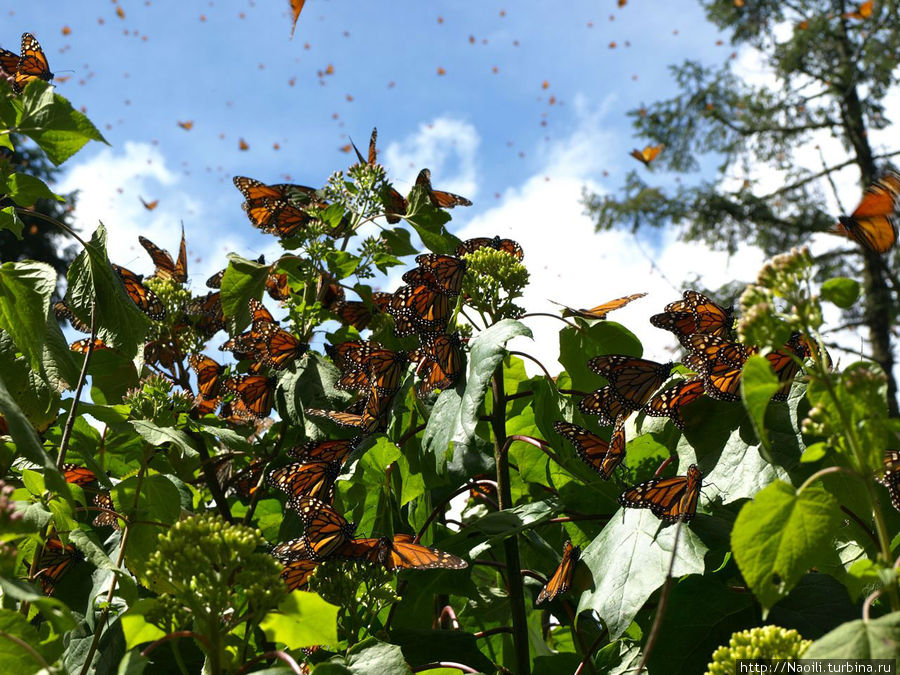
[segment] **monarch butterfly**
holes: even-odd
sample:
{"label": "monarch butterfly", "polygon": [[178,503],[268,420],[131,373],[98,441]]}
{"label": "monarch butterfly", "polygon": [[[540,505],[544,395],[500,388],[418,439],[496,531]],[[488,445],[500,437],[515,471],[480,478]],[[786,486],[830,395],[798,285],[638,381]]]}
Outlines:
{"label": "monarch butterfly", "polygon": [[458,295],[462,285],[463,276],[467,266],[465,261],[455,256],[432,254],[417,255],[416,262],[419,267],[404,274],[402,280],[408,284],[425,283],[437,290],[452,296]]}
{"label": "monarch butterfly", "polygon": [[92,482],[96,481],[96,474],[91,470],[86,467],[79,466],[73,463],[63,463],[62,468],[64,478],[67,483],[74,484],[82,487]]}
{"label": "monarch butterfly", "polygon": [[255,179],[239,176],[233,177],[233,183],[249,203],[254,204],[262,200],[269,199],[288,201],[295,197],[308,201],[312,200],[316,195],[316,189],[311,187],[293,184],[279,184],[267,185]]}
{"label": "monarch butterfly", "polygon": [[[223,404],[218,416],[223,420],[231,424],[239,426],[250,424],[257,422],[257,418],[240,398],[236,398]],[[208,408],[202,404],[197,407],[202,411]],[[213,405],[209,411],[210,413],[216,407]]]}
{"label": "monarch butterfly", "polygon": [[683,300],[668,304],[663,313],[652,316],[650,320],[652,325],[674,333],[682,344],[688,348],[687,339],[692,335],[698,333],[723,338],[730,336],[734,319],[732,307],[724,308],[701,293],[687,289],[683,294]]}
{"label": "monarch butterfly", "polygon": [[365,160],[359,150],[351,140],[351,145],[357,156],[360,165],[375,165],[377,156],[376,148],[377,132],[377,127],[372,129],[368,150],[368,156]]}
{"label": "monarch butterfly", "polygon": [[606,378],[614,395],[637,408],[643,406],[668,377],[673,366],[672,362],[661,364],[653,361],[622,355],[611,354],[595,357],[589,360],[587,365],[594,372]]}
{"label": "monarch butterfly", "polygon": [[886,450],[884,457],[884,474],[878,481],[888,489],[892,504],[896,509],[900,510],[900,453],[896,450]]}
{"label": "monarch butterfly", "polygon": [[654,161],[664,148],[663,144],[659,145],[653,146],[648,145],[643,150],[633,149],[629,155],[633,157],[649,168],[651,162]]}
{"label": "monarch butterfly", "polygon": [[176,263],[168,251],[161,249],[148,239],[142,236],[138,237],[140,243],[150,255],[155,267],[154,277],[162,279],[170,279],[180,283],[187,283],[187,260],[185,236],[183,229],[178,259]]}
{"label": "monarch butterfly", "polygon": [[684,429],[684,421],[681,415],[681,408],[693,402],[703,395],[705,390],[703,380],[697,377],[680,381],[673,386],[654,395],[646,405],[644,411],[648,415],[658,417],[669,417],[678,429]]}
{"label": "monarch butterfly", "polygon": [[363,560],[383,565],[387,570],[404,569],[465,569],[469,564],[463,559],[440,550],[414,543],[414,538],[407,534],[396,534],[392,540],[386,537],[351,539],[334,550],[331,557],[350,560]]}
{"label": "monarch butterfly", "polygon": [[313,553],[304,538],[284,542],[273,548],[272,554],[284,567],[281,576],[289,590],[294,590],[305,586],[309,577],[318,565],[319,561],[313,559]]}
{"label": "monarch butterfly", "polygon": [[112,266],[121,280],[127,294],[137,307],[153,320],[163,320],[166,316],[166,309],[155,293],[142,284],[142,277],[123,267],[113,264]]}
{"label": "monarch butterfly", "polygon": [[288,200],[294,195],[300,195],[309,200],[315,195],[315,189],[304,186],[286,184],[266,185],[255,179],[238,176],[233,179],[234,184],[241,192],[246,200],[242,206],[253,224],[264,232],[275,234],[281,237],[288,237],[312,220],[311,216]]}
{"label": "monarch butterfly", "polygon": [[365,400],[364,407],[361,414],[351,412],[329,411],[318,409],[307,409],[306,414],[311,416],[324,417],[341,426],[360,429],[364,434],[370,434],[387,428],[388,416],[392,402],[391,396],[373,389]]}
{"label": "monarch butterfly", "polygon": [[408,202],[393,186],[387,185],[382,192],[382,198],[386,209],[385,218],[389,224],[396,224],[406,215],[408,207]]}
{"label": "monarch butterfly", "polygon": [[554,301],[550,301],[565,308],[562,314],[564,317],[573,316],[588,319],[594,319],[601,320],[606,319],[608,313],[621,308],[625,306],[633,301],[646,296],[648,293],[638,293],[615,299],[597,306],[590,309],[575,309]]}
{"label": "monarch butterfly", "polygon": [[395,320],[394,332],[399,338],[416,333],[441,333],[445,330],[450,317],[450,303],[447,295],[432,288],[426,284],[420,283],[413,286],[403,286],[394,293],[387,311]]}
{"label": "monarch butterfly", "polygon": [[492,238],[484,237],[475,238],[464,241],[456,248],[456,255],[460,257],[471,253],[483,247],[487,247],[505,252],[521,261],[524,257],[524,251],[518,243],[510,239],[501,239],[498,235]]}
{"label": "monarch butterfly", "polygon": [[894,215],[900,190],[900,175],[893,171],[889,171],[880,178],[869,185],[865,190],[862,200],[850,216],[841,216],[832,233],[849,237],[868,250],[878,253],[885,253],[896,243],[898,231],[896,219]]}
{"label": "monarch butterfly", "polygon": [[458,206],[471,206],[472,202],[466,198],[452,193],[434,190],[431,183],[431,174],[429,169],[423,168],[419,173],[416,179],[415,184],[424,188],[433,206],[445,209],[449,209]]}
{"label": "monarch butterfly", "polygon": [[255,494],[260,485],[260,479],[265,467],[265,461],[261,459],[255,459],[246,467],[233,476],[227,481],[230,485],[230,487],[241,499],[249,499]]}
{"label": "monarch butterfly", "polygon": [[308,343],[303,343],[291,333],[280,328],[273,324],[265,323],[257,330],[255,326],[254,331],[257,335],[256,351],[258,360],[264,365],[276,370],[282,370],[294,360],[305,353],[309,347]]}
{"label": "monarch butterfly", "polygon": [[185,310],[188,315],[200,317],[195,326],[205,337],[210,337],[220,330],[224,330],[226,325],[220,292],[216,291],[191,301],[187,305]]}
{"label": "monarch butterfly", "polygon": [[461,342],[459,332],[447,335],[425,335],[421,337],[422,345],[420,352],[422,365],[420,365],[419,373],[421,377],[421,382],[418,388],[418,396],[422,399],[436,389],[444,390],[452,387],[462,372]]}
{"label": "monarch butterfly", "polygon": [[343,463],[349,455],[359,444],[362,438],[358,436],[348,439],[313,441],[291,449],[287,453],[295,459],[302,461],[337,462]]}
{"label": "monarch butterfly", "polygon": [[371,389],[385,395],[389,396],[396,392],[400,385],[406,372],[406,366],[410,360],[406,352],[383,349],[374,349],[363,356],[360,365],[365,371]]}
{"label": "monarch butterfly", "polygon": [[260,375],[244,375],[244,376],[228,378],[222,382],[226,390],[236,393],[248,412],[255,417],[261,419],[268,416],[273,405],[276,379]]}
{"label": "monarch butterfly", "polygon": [[355,531],[355,525],[350,523],[330,506],[321,500],[310,497],[303,497],[290,503],[304,524],[303,538],[311,551],[314,558],[318,560],[326,559],[332,553],[351,538]]}
{"label": "monarch butterfly", "polygon": [[330,502],[330,496],[335,481],[340,473],[342,462],[336,461],[327,462],[317,461],[310,462],[295,462],[276,469],[269,474],[266,479],[267,485],[283,491],[292,499],[299,499],[305,496],[318,498]]}
{"label": "monarch butterfly", "polygon": [[801,367],[796,359],[804,359],[810,356],[808,344],[802,339],[801,333],[795,333],[781,349],[770,352],[764,355],[782,386],[772,397],[775,401],[783,401],[787,399],[794,379]]}
{"label": "monarch butterfly", "polygon": [[628,489],[619,496],[618,503],[627,508],[649,508],[653,514],[665,522],[672,523],[678,520],[690,521],[695,515],[701,484],[702,474],[695,464],[690,464],[686,476],[678,476],[666,478],[655,478]]}
{"label": "monarch butterfly", "polygon": [[94,496],[93,501],[94,505],[105,510],[100,512],[91,523],[97,527],[109,526],[117,530],[121,529],[110,492],[101,492]]}
{"label": "monarch butterfly", "polygon": [[339,321],[345,325],[352,326],[362,331],[369,326],[374,315],[384,312],[390,303],[393,294],[380,292],[373,292],[371,296],[371,304],[361,301],[348,301],[340,299],[329,305],[324,305],[337,316]]}
{"label": "monarch butterfly", "polygon": [[621,463],[625,456],[625,444],[624,419],[618,417],[609,443],[583,427],[563,421],[554,422],[554,429],[568,440],[575,448],[580,458],[601,476],[602,480],[608,480],[617,466]]}
{"label": "monarch butterfly", "polygon": [[21,41],[21,51],[19,57],[7,50],[3,50],[0,54],[0,68],[13,78],[12,87],[16,93],[21,93],[27,83],[35,79],[41,79],[47,81],[53,79],[54,75],[49,69],[48,61],[39,43],[33,35],[27,32],[22,34]]}
{"label": "monarch butterfly", "polygon": [[77,353],[87,353],[88,349],[92,349],[95,351],[103,349],[111,349],[111,347],[99,339],[83,338],[83,339],[73,342],[69,345],[70,350],[74,351]]}
{"label": "monarch butterfly", "polygon": [[265,284],[265,289],[268,294],[273,300],[280,301],[287,300],[290,296],[290,288],[287,273],[282,273],[270,272],[267,276]]}
{"label": "monarch butterfly", "polygon": [[78,331],[86,333],[90,333],[91,331],[90,326],[78,318],[67,304],[61,300],[53,304],[54,313],[59,320],[68,320],[73,328]]}
{"label": "monarch butterfly", "polygon": [[541,604],[547,601],[552,600],[568,591],[571,585],[581,552],[580,547],[573,546],[570,540],[566,540],[564,547],[561,563],[536,599],[536,604]]}
{"label": "monarch butterfly", "polygon": [[614,391],[611,386],[607,385],[583,397],[579,403],[579,410],[584,413],[598,416],[600,426],[610,426],[615,424],[618,419],[624,420],[633,412],[640,409],[642,404],[636,404],[629,401]]}
{"label": "monarch butterfly", "polygon": [[73,564],[81,558],[80,552],[70,543],[64,546],[58,536],[52,536],[45,542],[35,577],[40,579],[42,591],[45,595],[52,595],[60,579],[66,574]]}
{"label": "monarch butterfly", "polygon": [[709,367],[715,364],[726,364],[741,368],[748,358],[759,350],[755,347],[746,345],[742,343],[733,342],[714,336],[699,334],[691,335],[687,342],[689,348],[700,360],[702,364],[700,368],[701,372],[705,372]]}
{"label": "monarch butterfly", "polygon": [[209,414],[214,413],[219,404],[221,399],[217,398],[213,399],[206,399],[200,396],[194,397],[193,408],[197,410],[200,416],[203,416]]}
{"label": "monarch butterfly", "polygon": [[216,399],[221,395],[222,383],[221,377],[224,371],[224,367],[211,358],[202,354],[196,353],[190,355],[188,360],[189,366],[193,369],[197,376],[197,384],[200,397],[206,399]]}

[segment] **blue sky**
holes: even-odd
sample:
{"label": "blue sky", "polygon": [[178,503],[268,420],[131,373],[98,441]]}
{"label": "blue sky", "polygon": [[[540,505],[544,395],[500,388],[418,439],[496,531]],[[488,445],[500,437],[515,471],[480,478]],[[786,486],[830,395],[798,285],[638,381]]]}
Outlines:
{"label": "blue sky", "polygon": [[[643,308],[622,310],[623,322],[632,310],[641,321],[678,295],[674,285],[698,271],[711,272],[710,286],[742,274],[749,279],[760,259],[744,255],[739,262],[676,243],[673,232],[636,244],[629,232],[595,235],[580,203],[581,190],[616,190],[637,164],[627,153],[643,144],[633,137],[626,111],[675,92],[667,67],[688,58],[719,64],[728,59],[733,47],[704,18],[697,3],[631,0],[620,9],[615,1],[428,2],[401,0],[391,2],[308,0],[291,40],[288,2],[151,2],[65,3],[35,0],[8,12],[0,44],[16,50],[21,32],[34,32],[47,52],[59,92],[86,111],[112,145],[91,144],[68,162],[59,190],[80,190],[76,220],[86,230],[102,220],[110,230],[111,258],[142,273],[152,269],[136,240],[139,233],[174,251],[182,221],[187,233],[194,286],[199,289],[208,273],[223,266],[225,252],[278,257],[272,237],[254,231],[240,209],[241,197],[230,182],[233,175],[322,186],[333,170],[348,166],[352,156],[341,151],[350,136],[363,148],[373,125],[379,128],[380,160],[403,192],[421,167],[431,167],[434,186],[470,196],[475,206],[454,210],[452,227],[460,236],[508,235],[523,243],[533,282],[525,305],[532,311],[553,311],[548,298],[585,307],[640,290],[652,292]],[[559,327],[552,321],[536,349],[551,357]],[[152,213],[141,206],[139,198],[160,203]],[[649,328],[660,349],[670,341]],[[178,127],[178,122],[193,121],[190,132]]]}

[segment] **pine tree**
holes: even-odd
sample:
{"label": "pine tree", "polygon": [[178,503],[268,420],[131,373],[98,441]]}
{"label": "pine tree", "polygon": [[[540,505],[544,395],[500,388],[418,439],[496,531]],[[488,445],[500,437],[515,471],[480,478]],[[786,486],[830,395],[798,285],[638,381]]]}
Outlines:
{"label": "pine tree", "polygon": [[[733,57],[717,68],[689,60],[671,68],[680,93],[629,112],[638,135],[665,148],[651,166],[680,173],[697,170],[704,155],[719,161],[717,180],[667,189],[651,185],[636,170],[629,173],[620,196],[587,195],[586,203],[599,228],[681,225],[684,239],[704,241],[713,248],[734,253],[743,245],[754,243],[770,255],[807,242],[811,233],[832,230],[837,215],[826,210],[826,195],[833,190],[833,173],[849,167],[856,170],[861,188],[877,178],[900,149],[872,147],[867,131],[888,127],[883,100],[898,80],[895,69],[900,51],[900,10],[895,0],[851,4],[843,0],[700,0],[710,21],[722,30],[731,31],[733,45],[756,49],[775,77],[771,85],[747,81],[733,72]],[[819,258],[823,274],[841,274],[862,280],[863,307],[845,318],[847,325],[862,325],[868,329],[870,356],[881,365],[888,377],[888,399],[892,416],[898,415],[891,328],[898,313],[900,286],[896,249],[883,257],[836,239],[837,249]],[[800,147],[812,148],[822,135],[837,138],[847,153],[838,158],[821,155],[822,169],[798,166],[793,155]],[[748,169],[776,171],[784,178],[781,188],[766,193],[755,187]]]}

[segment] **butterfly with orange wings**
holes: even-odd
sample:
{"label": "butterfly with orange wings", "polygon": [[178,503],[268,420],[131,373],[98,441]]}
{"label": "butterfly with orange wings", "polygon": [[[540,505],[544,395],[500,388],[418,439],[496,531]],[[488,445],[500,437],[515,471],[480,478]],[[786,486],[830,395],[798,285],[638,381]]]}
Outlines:
{"label": "butterfly with orange wings", "polygon": [[430,284],[420,282],[415,285],[401,286],[393,295],[387,310],[395,319],[394,332],[400,338],[416,333],[423,334],[439,334],[444,332],[451,316],[451,305],[448,295],[433,288]]}
{"label": "butterfly with orange wings", "polygon": [[407,353],[385,349],[374,343],[362,341],[352,341],[333,346],[327,345],[325,349],[341,372],[341,377],[335,385],[338,389],[351,391],[366,392],[376,388],[382,394],[390,395],[398,389],[405,373],[409,359]]}
{"label": "butterfly with orange wings", "polygon": [[148,239],[142,236],[138,237],[140,243],[150,255],[155,267],[154,278],[173,280],[179,283],[186,283],[188,278],[186,245],[184,233],[182,229],[182,236],[177,263],[168,251],[161,249]]}
{"label": "butterfly with orange wings", "polygon": [[575,448],[579,457],[605,480],[611,478],[614,469],[624,460],[626,439],[624,429],[624,421],[622,417],[618,418],[609,442],[603,439],[584,428],[574,424],[563,421],[554,422],[554,429],[571,443]]}
{"label": "butterfly with orange wings", "polygon": [[726,401],[740,401],[740,386],[742,369],[748,358],[758,351],[756,347],[746,345],[707,335],[695,334],[688,341],[691,351],[690,365],[700,374],[706,393],[713,398]]}
{"label": "butterfly with orange wings", "polygon": [[40,580],[43,593],[48,596],[53,594],[59,581],[82,556],[80,552],[70,543],[64,546],[58,536],[51,536],[45,543],[34,577]]}
{"label": "butterfly with orange wings", "polygon": [[423,187],[433,206],[440,208],[447,209],[453,208],[456,206],[471,206],[472,202],[466,198],[452,193],[434,190],[431,183],[431,173],[429,169],[424,168],[419,172],[414,185]]}
{"label": "butterfly with orange wings", "polygon": [[638,293],[618,298],[589,309],[575,309],[554,301],[550,301],[564,308],[562,314],[564,317],[573,316],[581,318],[599,320],[604,320],[609,312],[622,308],[633,301],[646,296],[648,293]]}
{"label": "butterfly with orange wings", "polygon": [[[255,459],[248,466],[224,481],[236,495],[242,499],[250,499],[260,487],[260,482],[265,466],[265,461],[262,459]],[[228,467],[227,471],[232,471],[230,462],[223,466],[223,471],[226,471],[225,467]]]}
{"label": "butterfly with orange wings", "polygon": [[92,522],[95,527],[111,527],[116,530],[120,530],[121,528],[118,515],[115,511],[114,503],[109,492],[101,492],[94,496],[93,502],[96,507],[102,509]]}
{"label": "butterfly with orange wings", "polygon": [[333,486],[335,481],[340,474],[342,461],[307,461],[291,463],[273,470],[266,478],[266,484],[287,494],[291,499],[298,500],[304,497],[314,497],[330,503]]}
{"label": "butterfly with orange wings", "polygon": [[415,543],[412,535],[398,534],[392,539],[386,537],[350,539],[334,549],[331,555],[332,558],[359,561],[366,561],[382,565],[388,570],[417,569],[465,569],[469,564],[463,559],[440,550]]}
{"label": "butterfly with orange wings", "polygon": [[900,453],[896,450],[886,450],[884,457],[884,471],[883,476],[877,480],[888,489],[892,505],[898,510],[900,510]]}
{"label": "butterfly with orange wings", "polygon": [[625,355],[608,354],[591,358],[587,364],[593,372],[607,379],[613,394],[629,404],[639,407],[643,406],[668,377],[673,366],[673,362],[661,363]]}
{"label": "butterfly with orange wings", "polygon": [[281,370],[307,351],[309,344],[303,343],[292,334],[280,328],[272,315],[258,299],[250,298],[249,303],[252,325],[250,330],[227,341],[219,348],[224,351],[233,351],[240,360],[253,360],[257,362],[250,368],[253,373],[257,372],[264,366],[277,370]]}
{"label": "butterfly with orange wings", "polygon": [[315,558],[315,554],[309,546],[305,538],[301,538],[283,542],[274,547],[271,552],[274,558],[283,564],[284,568],[281,575],[289,590],[295,590],[306,586],[308,579],[320,562]]}
{"label": "butterfly with orange wings", "polygon": [[359,150],[351,140],[351,145],[358,159],[360,165],[367,165],[372,166],[377,163],[377,153],[376,149],[377,133],[377,128],[373,128],[372,132],[371,132],[367,158],[365,159]]}
{"label": "butterfly with orange wings", "polygon": [[886,253],[896,242],[898,233],[896,217],[897,202],[900,195],[900,174],[893,171],[889,171],[867,187],[860,203],[850,216],[842,216],[832,232],[852,239],[868,250],[877,253]]}
{"label": "butterfly with orange wings", "polygon": [[73,328],[78,331],[90,334],[91,330],[89,325],[77,317],[68,305],[64,301],[59,301],[53,304],[54,313],[59,320],[68,320]]}
{"label": "butterfly with orange wings", "polygon": [[278,235],[283,238],[290,236],[309,223],[313,217],[290,201],[295,197],[302,198],[308,202],[312,201],[317,205],[322,204],[315,197],[316,189],[304,186],[288,184],[267,185],[255,179],[239,176],[232,180],[246,200],[242,205],[252,224],[264,232]]}
{"label": "butterfly with orange wings", "polygon": [[647,415],[657,417],[669,417],[675,426],[679,429],[684,429],[684,420],[681,414],[681,408],[693,402],[701,397],[705,391],[703,380],[696,377],[687,380],[683,380],[668,388],[655,394],[644,407],[644,411]]}
{"label": "butterfly with orange wings", "polygon": [[143,277],[123,267],[113,264],[112,266],[122,282],[128,296],[140,310],[153,320],[162,321],[166,316],[166,309],[155,293],[149,289],[142,283]]}
{"label": "butterfly with orange wings", "polygon": [[423,283],[438,291],[453,297],[459,294],[462,284],[463,276],[467,266],[466,261],[454,256],[433,254],[425,254],[415,257],[418,267],[405,273],[401,279],[408,284],[412,285]]}
{"label": "butterfly with orange wings", "polygon": [[328,439],[320,441],[311,441],[291,449],[287,453],[296,460],[308,462],[312,461],[325,462],[345,462],[347,458],[359,445],[362,439],[358,436],[348,439]]}
{"label": "butterfly with orange wings", "polygon": [[357,401],[363,405],[361,412],[347,411],[333,411],[311,408],[306,410],[306,415],[310,416],[327,418],[339,426],[358,429],[364,434],[369,434],[385,430],[388,424],[388,414],[393,403],[392,396],[385,394],[373,389],[367,397]]}
{"label": "butterfly with orange wings", "polygon": [[96,481],[97,479],[96,474],[91,470],[86,467],[79,466],[73,463],[63,463],[62,468],[64,478],[67,483],[74,484],[82,487]]}
{"label": "butterfly with orange wings", "polygon": [[206,414],[214,411],[221,399],[224,367],[211,358],[202,354],[197,353],[190,355],[188,361],[189,365],[194,371],[197,377],[198,395],[195,399],[195,406],[200,410],[201,414]]}
{"label": "butterfly with orange wings", "polygon": [[37,79],[49,81],[55,76],[50,70],[45,54],[37,40],[31,33],[22,33],[21,42],[21,50],[19,55],[4,49],[0,49],[0,69],[8,76],[13,78],[11,85],[15,93],[21,93],[28,82]]}
{"label": "butterfly with orange wings", "polygon": [[291,507],[297,512],[304,525],[303,537],[311,552],[312,557],[317,560],[327,559],[331,554],[352,538],[355,531],[355,525],[350,523],[332,507],[323,501],[312,497],[303,497],[290,502]]}
{"label": "butterfly with orange wings", "polygon": [[633,149],[629,155],[641,162],[647,167],[656,159],[664,148],[664,145],[660,144],[655,146],[646,146],[643,150]]}
{"label": "butterfly with orange wings", "polygon": [[244,375],[225,379],[222,384],[225,390],[236,394],[247,413],[258,419],[262,419],[268,416],[272,408],[274,400],[276,380],[267,376],[259,375]]}
{"label": "butterfly with orange wings", "polygon": [[668,523],[673,523],[679,520],[690,521],[695,515],[700,492],[702,475],[698,467],[693,464],[688,467],[687,475],[664,478],[655,478],[624,491],[618,498],[619,503],[625,508],[649,508],[654,515]]}
{"label": "butterfly with orange wings", "polygon": [[461,374],[463,365],[459,332],[446,335],[422,335],[421,340],[422,345],[416,354],[419,365],[417,371],[421,379],[417,392],[420,399],[428,396],[432,391],[449,389],[453,386]]}
{"label": "butterfly with orange wings", "polygon": [[364,301],[347,301],[342,297],[329,304],[323,301],[323,306],[334,314],[342,324],[354,327],[358,330],[363,330],[371,324],[373,317],[386,311],[393,297],[391,293],[373,292],[371,296],[371,304]]}
{"label": "butterfly with orange wings", "polygon": [[566,541],[560,565],[537,597],[536,602],[539,605],[547,601],[551,601],[569,590],[580,558],[581,548],[572,545],[571,541]]}
{"label": "butterfly with orange wings", "polygon": [[69,345],[69,349],[77,353],[86,354],[89,349],[94,351],[111,349],[111,347],[99,339],[84,338],[73,342]]}
{"label": "butterfly with orange wings", "polygon": [[475,238],[464,241],[457,246],[456,255],[461,257],[471,253],[481,248],[486,247],[505,252],[521,261],[524,257],[524,252],[521,246],[513,240],[509,239],[501,239],[498,235],[492,238],[484,237]]}
{"label": "butterfly with orange wings", "polygon": [[221,293],[216,291],[193,300],[186,305],[185,311],[188,315],[196,317],[195,328],[205,336],[210,337],[217,332],[226,328],[226,324],[223,307],[221,301]]}
{"label": "butterfly with orange wings", "polygon": [[688,340],[694,334],[702,334],[722,338],[730,337],[734,319],[732,308],[724,308],[697,291],[688,290],[683,292],[683,299],[666,305],[665,312],[651,316],[650,323],[656,327],[672,332],[683,346],[689,347]]}

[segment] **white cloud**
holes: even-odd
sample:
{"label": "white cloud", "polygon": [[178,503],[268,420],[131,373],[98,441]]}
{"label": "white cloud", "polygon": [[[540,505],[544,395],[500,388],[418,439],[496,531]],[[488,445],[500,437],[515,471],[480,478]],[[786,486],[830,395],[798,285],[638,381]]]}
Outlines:
{"label": "white cloud", "polygon": [[[473,200],[478,194],[478,177],[476,158],[481,139],[476,129],[471,123],[451,117],[439,117],[429,122],[420,124],[416,131],[401,141],[390,143],[385,150],[381,162],[399,185],[412,185],[418,172],[423,168],[430,168],[435,188],[461,194]],[[398,186],[401,192],[406,191]]]}

